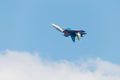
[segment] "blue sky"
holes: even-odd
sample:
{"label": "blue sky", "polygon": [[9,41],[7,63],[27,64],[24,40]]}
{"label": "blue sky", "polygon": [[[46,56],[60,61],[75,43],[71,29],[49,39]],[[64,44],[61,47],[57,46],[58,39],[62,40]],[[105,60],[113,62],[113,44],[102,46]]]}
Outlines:
{"label": "blue sky", "polygon": [[[0,2],[0,51],[3,51],[7,49],[12,50],[23,51],[34,52],[38,52],[44,59],[59,60],[66,60],[75,61],[81,59],[91,58],[95,58],[98,57],[111,62],[120,64],[120,35],[119,37],[120,31],[120,5],[120,1],[118,0],[65,0],[14,0],[3,0],[1,1]],[[79,41],[77,41],[74,44],[70,38],[65,38],[62,33],[60,33],[53,28],[51,27],[51,23],[54,23],[60,26],[65,28],[70,27],[74,29],[82,29],[86,31],[87,35]]]}

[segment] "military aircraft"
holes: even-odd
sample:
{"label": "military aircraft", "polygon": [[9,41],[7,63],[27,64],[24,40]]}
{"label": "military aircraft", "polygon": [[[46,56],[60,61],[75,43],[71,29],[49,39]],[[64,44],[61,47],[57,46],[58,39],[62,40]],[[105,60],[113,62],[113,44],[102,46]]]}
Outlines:
{"label": "military aircraft", "polygon": [[71,37],[72,41],[75,42],[75,37],[79,38],[77,39],[80,40],[81,36],[82,38],[84,34],[85,36],[86,32],[83,30],[73,30],[70,28],[65,29],[60,27],[59,26],[55,24],[50,24],[59,31],[65,34],[63,35],[66,37],[72,36]]}

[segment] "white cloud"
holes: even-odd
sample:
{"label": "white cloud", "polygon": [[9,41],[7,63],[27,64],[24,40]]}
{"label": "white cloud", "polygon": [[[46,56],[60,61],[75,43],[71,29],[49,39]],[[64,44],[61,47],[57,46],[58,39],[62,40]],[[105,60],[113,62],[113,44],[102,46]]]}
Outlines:
{"label": "white cloud", "polygon": [[78,64],[76,64],[72,62],[67,61],[55,62],[47,61],[43,60],[36,54],[32,54],[27,52],[23,52],[11,51],[7,50],[7,51],[1,53],[0,58],[0,80],[120,80],[120,65],[118,64],[114,64],[110,62],[99,59],[100,58],[94,59],[90,59],[86,61],[83,61]]}

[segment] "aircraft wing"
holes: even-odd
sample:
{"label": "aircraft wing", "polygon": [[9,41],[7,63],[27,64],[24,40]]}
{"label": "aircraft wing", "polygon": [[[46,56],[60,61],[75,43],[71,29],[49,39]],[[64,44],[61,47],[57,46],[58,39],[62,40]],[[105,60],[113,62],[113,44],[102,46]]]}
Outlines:
{"label": "aircraft wing", "polygon": [[54,24],[50,24],[59,31],[62,32],[64,31],[64,29]]}
{"label": "aircraft wing", "polygon": [[70,35],[73,42],[75,42],[75,36],[74,35]]}

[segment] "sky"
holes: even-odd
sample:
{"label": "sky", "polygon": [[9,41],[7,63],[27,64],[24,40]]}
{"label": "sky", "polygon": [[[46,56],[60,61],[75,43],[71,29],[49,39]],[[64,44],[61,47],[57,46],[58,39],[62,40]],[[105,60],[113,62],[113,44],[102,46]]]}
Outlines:
{"label": "sky", "polygon": [[[89,60],[96,60],[95,64],[97,64],[97,59],[99,64],[101,64],[101,60],[104,64],[104,65],[109,67],[110,65],[117,66],[118,72],[114,71],[116,77],[110,80],[117,80],[120,78],[117,78],[120,74],[119,68],[120,64],[120,35],[119,37],[120,31],[120,21],[120,1],[118,0],[63,0],[58,0],[60,1],[54,0],[1,0],[0,3],[0,51],[1,55],[0,59],[2,64],[0,65],[4,66],[4,64],[9,63],[13,64],[15,62],[13,61],[9,62],[12,58],[12,56],[9,56],[9,60],[7,60],[5,56],[9,55],[9,53],[14,53],[13,56],[18,54],[18,56],[13,57],[13,60],[17,61],[15,57],[22,59],[25,56],[19,57],[20,53],[21,54],[25,52],[28,54],[30,54],[25,58],[29,58],[29,56],[34,57],[34,54],[40,55],[37,58],[43,59],[43,64],[45,59],[49,64],[44,66],[47,67],[43,70],[49,70],[48,67],[49,68],[54,67],[53,63],[56,62],[60,66],[62,62],[64,67],[67,67],[65,66],[71,67],[71,64],[76,64],[82,61],[86,64],[88,65]],[[71,38],[67,38],[63,36],[63,34],[54,29],[51,25],[53,23],[59,25],[59,26],[64,28],[81,29],[85,30],[87,34],[79,41],[77,39],[75,43],[72,42]],[[69,74],[72,75],[80,75],[78,74],[85,75],[83,74],[78,71],[73,74]],[[84,73],[89,75],[87,76],[89,77],[94,76],[93,73],[87,74],[89,73]],[[63,62],[66,61],[70,62],[70,66]],[[14,69],[15,66],[11,66],[9,70]],[[111,68],[107,70],[110,71],[111,75],[112,70],[110,69],[114,68],[111,66]],[[70,69],[70,70],[74,69],[78,69],[76,65],[75,66],[75,67]],[[58,70],[54,71],[59,73],[59,71],[59,67],[56,67]],[[41,63],[36,63],[37,65],[35,66],[39,65],[43,66]],[[20,63],[20,64],[25,61],[23,60],[24,61],[20,61]],[[27,62],[22,65],[25,66]],[[104,80],[102,76],[98,76],[100,77]],[[55,79],[57,79],[62,76],[57,76],[59,77]],[[3,58],[5,58],[5,62],[4,62]],[[98,68],[101,65],[97,65]],[[103,70],[106,68],[100,68]],[[32,61],[33,58],[31,58],[31,61]],[[60,64],[59,61],[62,61]],[[28,65],[25,67],[29,67]],[[63,70],[65,70],[64,69],[60,67]],[[48,74],[50,73],[46,73],[44,74]],[[98,77],[94,79],[98,79]],[[85,78],[82,80],[86,80]],[[91,79],[93,80],[93,78],[89,78]],[[38,79],[34,79],[32,80],[36,80]],[[90,65],[92,65],[91,62]],[[85,69],[86,70],[89,68]],[[44,79],[47,80],[49,79]]]}

